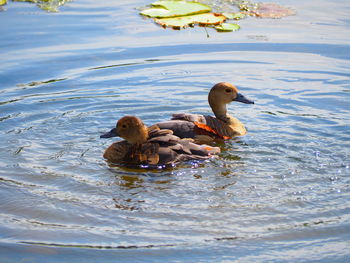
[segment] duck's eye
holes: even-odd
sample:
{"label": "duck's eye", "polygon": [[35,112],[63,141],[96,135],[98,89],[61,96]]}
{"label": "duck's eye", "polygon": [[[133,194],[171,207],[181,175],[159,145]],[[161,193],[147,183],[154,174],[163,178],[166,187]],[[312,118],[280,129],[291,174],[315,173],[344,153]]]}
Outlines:
{"label": "duck's eye", "polygon": [[124,129],[128,128],[127,127],[127,125],[123,124],[122,127]]}
{"label": "duck's eye", "polygon": [[228,88],[226,89],[225,90],[226,93],[229,93],[233,90]]}

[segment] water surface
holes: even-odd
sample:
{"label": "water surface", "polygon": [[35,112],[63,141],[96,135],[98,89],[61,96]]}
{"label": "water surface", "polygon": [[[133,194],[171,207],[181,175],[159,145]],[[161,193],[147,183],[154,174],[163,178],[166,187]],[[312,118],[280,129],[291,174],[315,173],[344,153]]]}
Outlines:
{"label": "water surface", "polygon": [[[87,262],[113,262],[117,260],[135,262],[267,262],[294,262],[299,261],[344,262],[349,260],[350,112],[350,84],[349,5],[344,0],[336,3],[320,0],[310,3],[299,1],[278,1],[297,10],[297,16],[274,20],[249,18],[240,22],[241,30],[234,33],[219,33],[201,28],[177,31],[163,29],[140,17],[134,8],[146,5],[149,1],[72,1],[61,8],[59,13],[47,13],[28,3],[9,3],[5,12],[1,12],[0,131],[2,142],[0,154],[0,254],[1,262],[53,262],[74,261],[84,255]],[[221,159],[197,164],[189,164],[167,171],[136,171],[109,167],[102,157],[103,150],[114,140],[100,140],[99,135],[114,126],[117,119],[125,115],[138,115],[148,124],[168,119],[172,112],[189,112],[211,114],[206,99],[210,87],[221,80],[235,83],[242,93],[255,101],[255,105],[232,103],[228,110],[245,123],[249,131],[247,135],[224,143]]]}

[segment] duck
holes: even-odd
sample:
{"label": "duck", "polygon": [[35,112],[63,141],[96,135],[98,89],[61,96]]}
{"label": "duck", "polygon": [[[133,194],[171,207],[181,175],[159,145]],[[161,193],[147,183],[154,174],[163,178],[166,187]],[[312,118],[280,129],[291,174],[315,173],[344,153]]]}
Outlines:
{"label": "duck", "polygon": [[107,138],[119,136],[125,140],[112,143],[104,152],[103,157],[111,163],[134,167],[149,168],[154,168],[174,166],[179,163],[192,160],[204,160],[217,157],[220,152],[220,148],[206,145],[200,145],[193,143],[193,139],[182,139],[174,135],[172,130],[166,129],[160,129],[156,124],[149,127],[146,126],[141,119],[135,116],[125,116],[117,121],[116,127],[99,137],[103,138]]}
{"label": "duck", "polygon": [[242,122],[236,118],[227,113],[227,104],[234,102],[239,102],[247,104],[254,104],[254,101],[247,98],[238,91],[237,87],[230,83],[226,82],[221,82],[214,85],[211,89],[208,95],[208,102],[215,116],[203,115],[197,114],[181,113],[173,114],[171,120],[157,123],[155,124],[161,129],[168,129],[173,131],[173,134],[181,138],[192,138],[197,143],[210,143],[214,141],[222,142],[223,141],[238,136],[243,136],[248,132]]}

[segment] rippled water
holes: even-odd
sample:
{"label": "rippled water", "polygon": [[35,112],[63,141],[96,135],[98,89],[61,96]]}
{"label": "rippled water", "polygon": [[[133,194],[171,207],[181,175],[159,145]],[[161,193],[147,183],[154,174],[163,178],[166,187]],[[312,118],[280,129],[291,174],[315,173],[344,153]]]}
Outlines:
{"label": "rippled water", "polygon": [[[209,30],[209,38],[202,27],[179,31],[165,30],[139,17],[135,8],[146,5],[150,1],[75,1],[62,6],[59,13],[46,13],[27,3],[9,3],[6,11],[0,13],[1,28],[0,103],[0,132],[2,140],[0,155],[0,262],[72,262],[83,255],[88,262],[130,261],[169,262],[189,262],[336,261],[349,261],[350,173],[350,84],[349,5],[344,0],[336,3],[319,0],[311,3],[284,1],[278,3],[297,9],[297,16],[274,20],[248,19],[240,22],[242,28],[239,32],[222,34]],[[102,156],[103,150],[114,140],[100,140],[99,135],[115,125],[115,121],[126,114],[138,115],[148,124],[165,120],[174,112],[210,113],[206,98],[212,84],[227,80],[237,85],[242,93],[256,101],[255,105],[231,104],[228,110],[243,121],[249,129],[247,136],[224,143],[221,159],[164,171],[137,171],[108,167]]]}

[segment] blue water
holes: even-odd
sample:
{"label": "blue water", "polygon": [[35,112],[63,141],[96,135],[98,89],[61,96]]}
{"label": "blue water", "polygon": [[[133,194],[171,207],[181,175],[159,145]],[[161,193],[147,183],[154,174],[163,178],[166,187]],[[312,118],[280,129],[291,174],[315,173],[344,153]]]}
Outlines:
{"label": "blue water", "polygon": [[[241,28],[239,32],[219,33],[198,27],[179,31],[166,30],[139,16],[135,8],[145,6],[150,1],[104,1],[76,0],[62,6],[59,13],[46,13],[33,4],[9,2],[0,16],[1,53],[0,76],[0,131],[2,142],[0,153],[0,262],[74,262],[83,258],[84,262],[344,262],[350,261],[350,110],[350,21],[348,17],[350,6],[346,1],[278,1],[281,5],[291,7],[297,11],[297,15],[280,19],[262,19],[250,18],[239,21]],[[212,85],[223,80],[234,83],[244,95],[254,100],[256,105],[233,104],[229,106],[229,112],[246,124],[248,135],[226,142],[220,159],[164,171],[136,171],[109,167],[102,157],[103,150],[114,140],[100,140],[99,135],[113,127],[118,119],[125,115],[138,115],[147,125],[168,119],[173,112],[211,113],[207,101],[207,94]]]}

